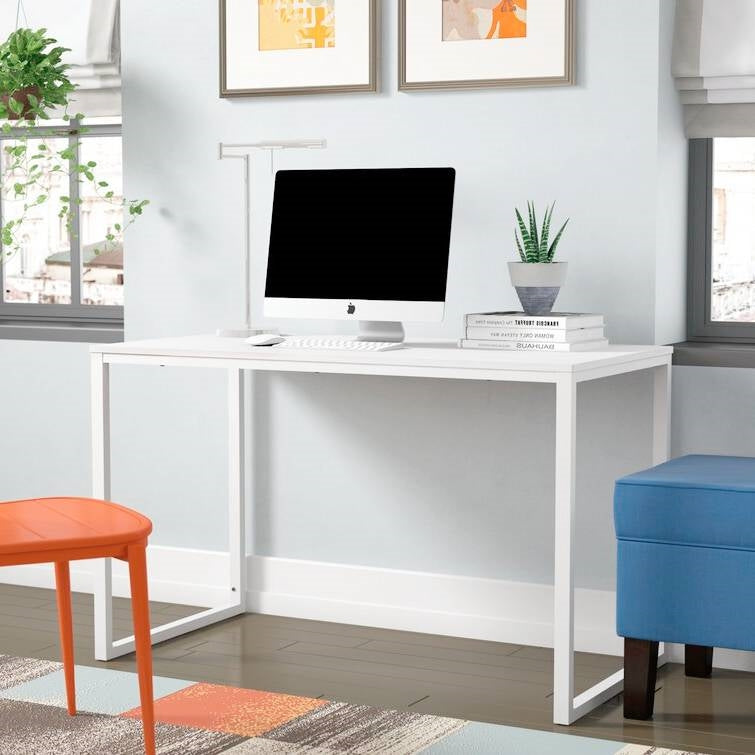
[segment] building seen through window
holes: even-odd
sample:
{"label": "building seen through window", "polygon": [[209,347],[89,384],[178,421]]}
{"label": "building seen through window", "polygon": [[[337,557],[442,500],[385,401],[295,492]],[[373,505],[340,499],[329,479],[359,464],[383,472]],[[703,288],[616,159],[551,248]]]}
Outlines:
{"label": "building seen through window", "polygon": [[712,255],[711,260],[711,320],[722,322],[755,322],[755,138],[718,138],[714,140],[713,155]]}
{"label": "building seen through window", "polygon": [[[6,188],[11,182],[7,181],[1,207],[3,222],[19,217],[25,202],[29,207],[21,236],[21,249],[4,260],[2,301],[7,303],[48,304],[71,304],[71,275],[80,275],[81,305],[123,305],[123,247],[115,224],[123,225],[121,136],[88,136],[81,138],[79,162],[96,162],[97,181],[107,182],[107,189],[83,180],[71,188],[68,175],[60,171],[47,171],[43,177],[42,188],[18,198]],[[46,138],[27,142],[29,154],[43,142],[48,150],[60,151],[68,145],[68,138]],[[67,219],[59,215],[62,196],[70,196],[73,211],[78,213],[78,220],[73,225],[74,239],[69,231]],[[71,243],[80,248],[81,270],[71,271]],[[11,159],[3,148],[2,157],[4,172]],[[35,204],[41,193],[47,193],[47,201]],[[111,242],[106,241],[108,234],[115,234],[119,240]],[[104,196],[107,191],[113,191],[112,198]],[[3,140],[3,146],[9,144],[11,140]]]}

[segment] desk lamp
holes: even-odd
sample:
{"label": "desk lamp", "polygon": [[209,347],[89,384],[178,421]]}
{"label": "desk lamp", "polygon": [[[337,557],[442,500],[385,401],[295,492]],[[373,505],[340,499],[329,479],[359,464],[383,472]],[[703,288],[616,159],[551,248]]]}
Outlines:
{"label": "desk lamp", "polygon": [[252,326],[251,277],[251,255],[252,249],[251,226],[251,191],[250,158],[255,151],[265,151],[269,152],[272,170],[275,152],[290,149],[325,149],[327,142],[323,139],[304,139],[300,140],[264,141],[254,143],[238,144],[219,143],[218,159],[239,159],[243,161],[243,187],[245,211],[244,236],[245,255],[244,260],[245,322],[243,327],[216,330],[218,336],[246,338],[269,330]]}

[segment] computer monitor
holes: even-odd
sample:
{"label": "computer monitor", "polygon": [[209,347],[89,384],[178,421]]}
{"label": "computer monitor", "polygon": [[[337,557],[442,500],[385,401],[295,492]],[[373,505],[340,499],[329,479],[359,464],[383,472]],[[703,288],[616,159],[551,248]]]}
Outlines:
{"label": "computer monitor", "polygon": [[402,321],[441,321],[444,315],[455,178],[454,168],[407,168],[395,169],[280,170],[276,175],[264,307],[267,317],[313,318],[360,321],[360,337],[370,340],[403,340]]}

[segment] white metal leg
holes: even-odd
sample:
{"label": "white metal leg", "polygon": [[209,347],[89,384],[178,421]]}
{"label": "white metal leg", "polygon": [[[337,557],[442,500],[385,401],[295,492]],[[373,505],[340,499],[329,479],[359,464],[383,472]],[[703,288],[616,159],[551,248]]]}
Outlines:
{"label": "white metal leg", "polygon": [[[245,530],[245,414],[246,408],[243,370],[229,369],[228,393],[229,527],[230,572],[229,577],[229,602],[225,605],[205,610],[151,629],[152,644],[167,640],[240,614],[245,612],[246,583]],[[92,442],[93,496],[106,500],[110,500],[110,423],[109,400],[109,367],[100,354],[92,354]],[[106,661],[134,651],[134,635],[114,641],[112,622],[112,575],[110,559],[104,559],[98,564],[94,582],[95,626],[95,659]]]}
{"label": "white metal leg", "polygon": [[[668,363],[654,368],[653,373],[654,388],[653,393],[653,435],[652,464],[656,465],[667,461],[670,457],[671,396],[671,366],[670,361]],[[665,643],[659,643],[658,667],[665,665],[667,661],[666,648]]]}
{"label": "white metal leg", "polygon": [[653,396],[653,466],[668,460],[670,455],[670,418],[671,404],[670,400],[671,392],[671,370],[670,363],[653,368],[654,389]]}
{"label": "white metal leg", "polygon": [[[93,353],[90,358],[91,392],[92,483],[93,497],[109,501],[111,494],[110,451],[110,382],[109,378],[110,366],[104,361],[102,353]],[[95,658],[99,660],[109,660],[112,641],[112,567],[110,559],[102,559],[95,562],[94,583],[94,644]]]}
{"label": "white metal leg", "polygon": [[[575,697],[574,690],[574,585],[573,545],[575,532],[575,506],[576,385],[567,378],[557,383],[556,414],[556,511],[554,637],[554,723],[569,725],[622,691],[624,680],[624,669],[616,672]],[[669,358],[669,363],[653,368],[653,465],[668,460],[670,453],[670,414],[671,366]],[[667,662],[665,647],[661,642],[658,663],[659,668]]]}
{"label": "white metal leg", "polygon": [[569,724],[571,720],[574,692],[574,576],[573,553],[575,525],[576,469],[576,411],[577,383],[572,375],[561,377],[556,385],[555,506],[555,549],[554,600],[554,723]]}
{"label": "white metal leg", "polygon": [[230,581],[231,590],[241,613],[246,609],[246,530],[245,525],[246,471],[246,424],[245,375],[244,370],[229,370],[228,399],[228,408],[229,426],[228,430],[229,456],[228,477],[229,493],[229,523]]}

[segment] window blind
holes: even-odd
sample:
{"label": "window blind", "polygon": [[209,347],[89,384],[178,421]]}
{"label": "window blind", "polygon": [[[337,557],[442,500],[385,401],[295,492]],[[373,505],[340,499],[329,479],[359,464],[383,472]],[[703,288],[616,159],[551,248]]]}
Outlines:
{"label": "window blind", "polygon": [[54,15],[57,26],[49,26],[50,31],[60,29],[59,40],[71,49],[66,61],[72,65],[69,73],[71,80],[77,87],[69,108],[69,112],[81,111],[90,117],[101,116],[121,116],[121,96],[119,6],[118,0],[66,0],[65,4],[58,2]]}
{"label": "window blind", "polygon": [[672,65],[672,69],[685,111],[685,123],[688,136],[698,138],[721,136],[755,136],[755,45],[752,40],[755,29],[755,0],[677,0]]}

